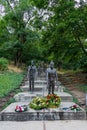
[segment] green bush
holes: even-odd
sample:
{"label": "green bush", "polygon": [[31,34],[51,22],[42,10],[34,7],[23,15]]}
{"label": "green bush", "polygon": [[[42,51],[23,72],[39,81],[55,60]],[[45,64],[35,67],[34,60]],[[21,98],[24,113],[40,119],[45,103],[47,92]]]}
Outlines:
{"label": "green bush", "polygon": [[80,67],[83,71],[87,72],[87,57],[83,57],[80,61]]}
{"label": "green bush", "polygon": [[7,59],[2,57],[1,59],[0,57],[0,71],[2,71],[7,70],[8,64],[8,60]]}

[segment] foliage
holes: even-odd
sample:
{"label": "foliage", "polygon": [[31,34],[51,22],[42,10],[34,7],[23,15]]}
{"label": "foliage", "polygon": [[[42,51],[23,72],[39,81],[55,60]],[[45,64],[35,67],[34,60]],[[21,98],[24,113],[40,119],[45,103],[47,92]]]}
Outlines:
{"label": "foliage", "polygon": [[[3,41],[2,42],[0,48],[1,56],[7,57],[9,59],[14,61],[15,65],[17,65],[23,61],[24,61],[25,63],[26,59],[22,59],[24,51],[25,45],[26,47],[28,43],[29,48],[31,48],[31,41],[32,43],[32,49],[34,48],[34,44],[33,43],[37,41],[36,47],[38,56],[38,43],[39,37],[37,31],[34,29],[33,28],[31,20],[34,16],[35,9],[34,8],[31,4],[30,0],[25,1],[23,0],[17,3],[13,1],[7,1],[3,1],[7,4],[5,6],[4,4],[5,12],[7,9],[7,12],[1,21],[0,27],[1,25],[1,31],[3,27],[3,31],[0,36]],[[27,53],[26,54],[32,55],[29,50],[25,52]],[[13,7],[12,8],[12,3],[15,6]],[[4,34],[4,38],[3,40],[3,36]],[[29,57],[28,60],[30,60]],[[3,23],[4,20],[4,25]],[[3,4],[3,2],[1,3]],[[8,40],[7,38],[8,36]],[[3,52],[5,53],[2,53]]]}
{"label": "foliage", "polygon": [[79,62],[80,62],[80,67],[83,71],[87,72],[87,57],[82,57]]}
{"label": "foliage", "polygon": [[[62,0],[56,1],[58,0],[42,0],[44,1],[38,0],[23,0],[19,1],[13,0],[15,1],[9,0],[0,0],[1,4],[4,8],[5,12],[5,14],[0,20],[0,51],[0,55],[1,57],[5,57],[9,59],[14,61],[15,65],[20,64],[23,62],[28,64],[29,63],[31,59],[35,59],[36,61],[40,59],[45,61],[54,60],[57,66],[60,64],[62,68],[71,69],[76,69],[81,68],[86,71],[86,61],[87,53],[86,49],[87,47],[87,43],[84,42],[87,37],[87,17],[85,17],[87,14],[87,4],[85,1],[81,0],[78,2],[74,0],[70,0],[66,1]],[[80,61],[82,61],[82,65],[81,63]]]}
{"label": "foliage", "polygon": [[7,72],[4,72],[0,74],[0,97],[2,97],[6,95],[11,91],[18,87],[20,84],[23,78],[23,73]]}
{"label": "foliage", "polygon": [[3,71],[7,69],[8,65],[8,60],[7,59],[2,57],[1,59],[0,57],[0,71]]}
{"label": "foliage", "polygon": [[[74,0],[70,1],[66,1],[68,2],[61,0],[62,1],[57,1],[53,0],[54,4],[55,2],[54,6],[50,6],[50,10],[52,11],[54,15],[48,19],[48,24],[44,27],[46,28],[43,33],[42,46],[47,49],[45,49],[45,53],[46,53],[49,59],[49,55],[55,61],[56,65],[60,62],[62,63],[61,66],[66,68],[69,69],[77,69],[79,65],[79,61],[82,57],[82,56],[84,52],[84,57],[87,57],[87,53],[85,50],[85,46],[84,41],[86,38],[86,21],[87,21],[85,16],[84,13],[86,14],[87,12],[87,6],[85,2],[85,4],[81,4],[80,2],[80,6],[76,7],[76,3]],[[84,65],[84,62],[83,63]]]}

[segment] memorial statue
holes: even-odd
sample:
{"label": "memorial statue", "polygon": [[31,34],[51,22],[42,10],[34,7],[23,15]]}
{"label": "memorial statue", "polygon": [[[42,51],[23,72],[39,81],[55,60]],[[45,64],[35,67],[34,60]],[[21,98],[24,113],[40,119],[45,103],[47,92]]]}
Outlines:
{"label": "memorial statue", "polygon": [[55,62],[51,61],[49,67],[48,69],[47,67],[47,84],[48,90],[48,94],[52,94],[50,93],[54,94],[55,82],[56,81],[57,82],[58,81],[57,72],[55,68],[54,67],[54,63]]}
{"label": "memorial statue", "polygon": [[28,73],[29,85],[29,89],[32,93],[34,90],[34,83],[36,72],[37,70],[35,64],[34,66],[34,61],[32,59],[31,64],[28,68]]}
{"label": "memorial statue", "polygon": [[40,77],[42,73],[42,65],[40,63],[37,69],[38,71],[38,77]]}

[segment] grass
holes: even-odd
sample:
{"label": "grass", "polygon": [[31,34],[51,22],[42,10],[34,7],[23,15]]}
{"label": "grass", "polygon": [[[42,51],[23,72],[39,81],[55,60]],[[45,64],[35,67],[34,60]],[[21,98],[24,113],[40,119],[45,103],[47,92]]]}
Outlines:
{"label": "grass", "polygon": [[4,97],[5,96],[10,92],[12,91],[19,86],[24,76],[23,73],[11,72],[7,71],[9,72],[6,72],[0,73],[0,97]]}

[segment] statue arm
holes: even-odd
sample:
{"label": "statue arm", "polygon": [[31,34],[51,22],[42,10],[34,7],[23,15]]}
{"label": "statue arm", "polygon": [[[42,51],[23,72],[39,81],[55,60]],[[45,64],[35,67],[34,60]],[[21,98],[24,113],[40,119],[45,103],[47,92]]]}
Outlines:
{"label": "statue arm", "polygon": [[37,73],[37,69],[35,65],[35,73]]}
{"label": "statue arm", "polygon": [[46,79],[48,82],[48,68],[46,71]]}
{"label": "statue arm", "polygon": [[48,68],[46,71],[46,75],[47,87],[47,89],[49,85],[48,84]]}

